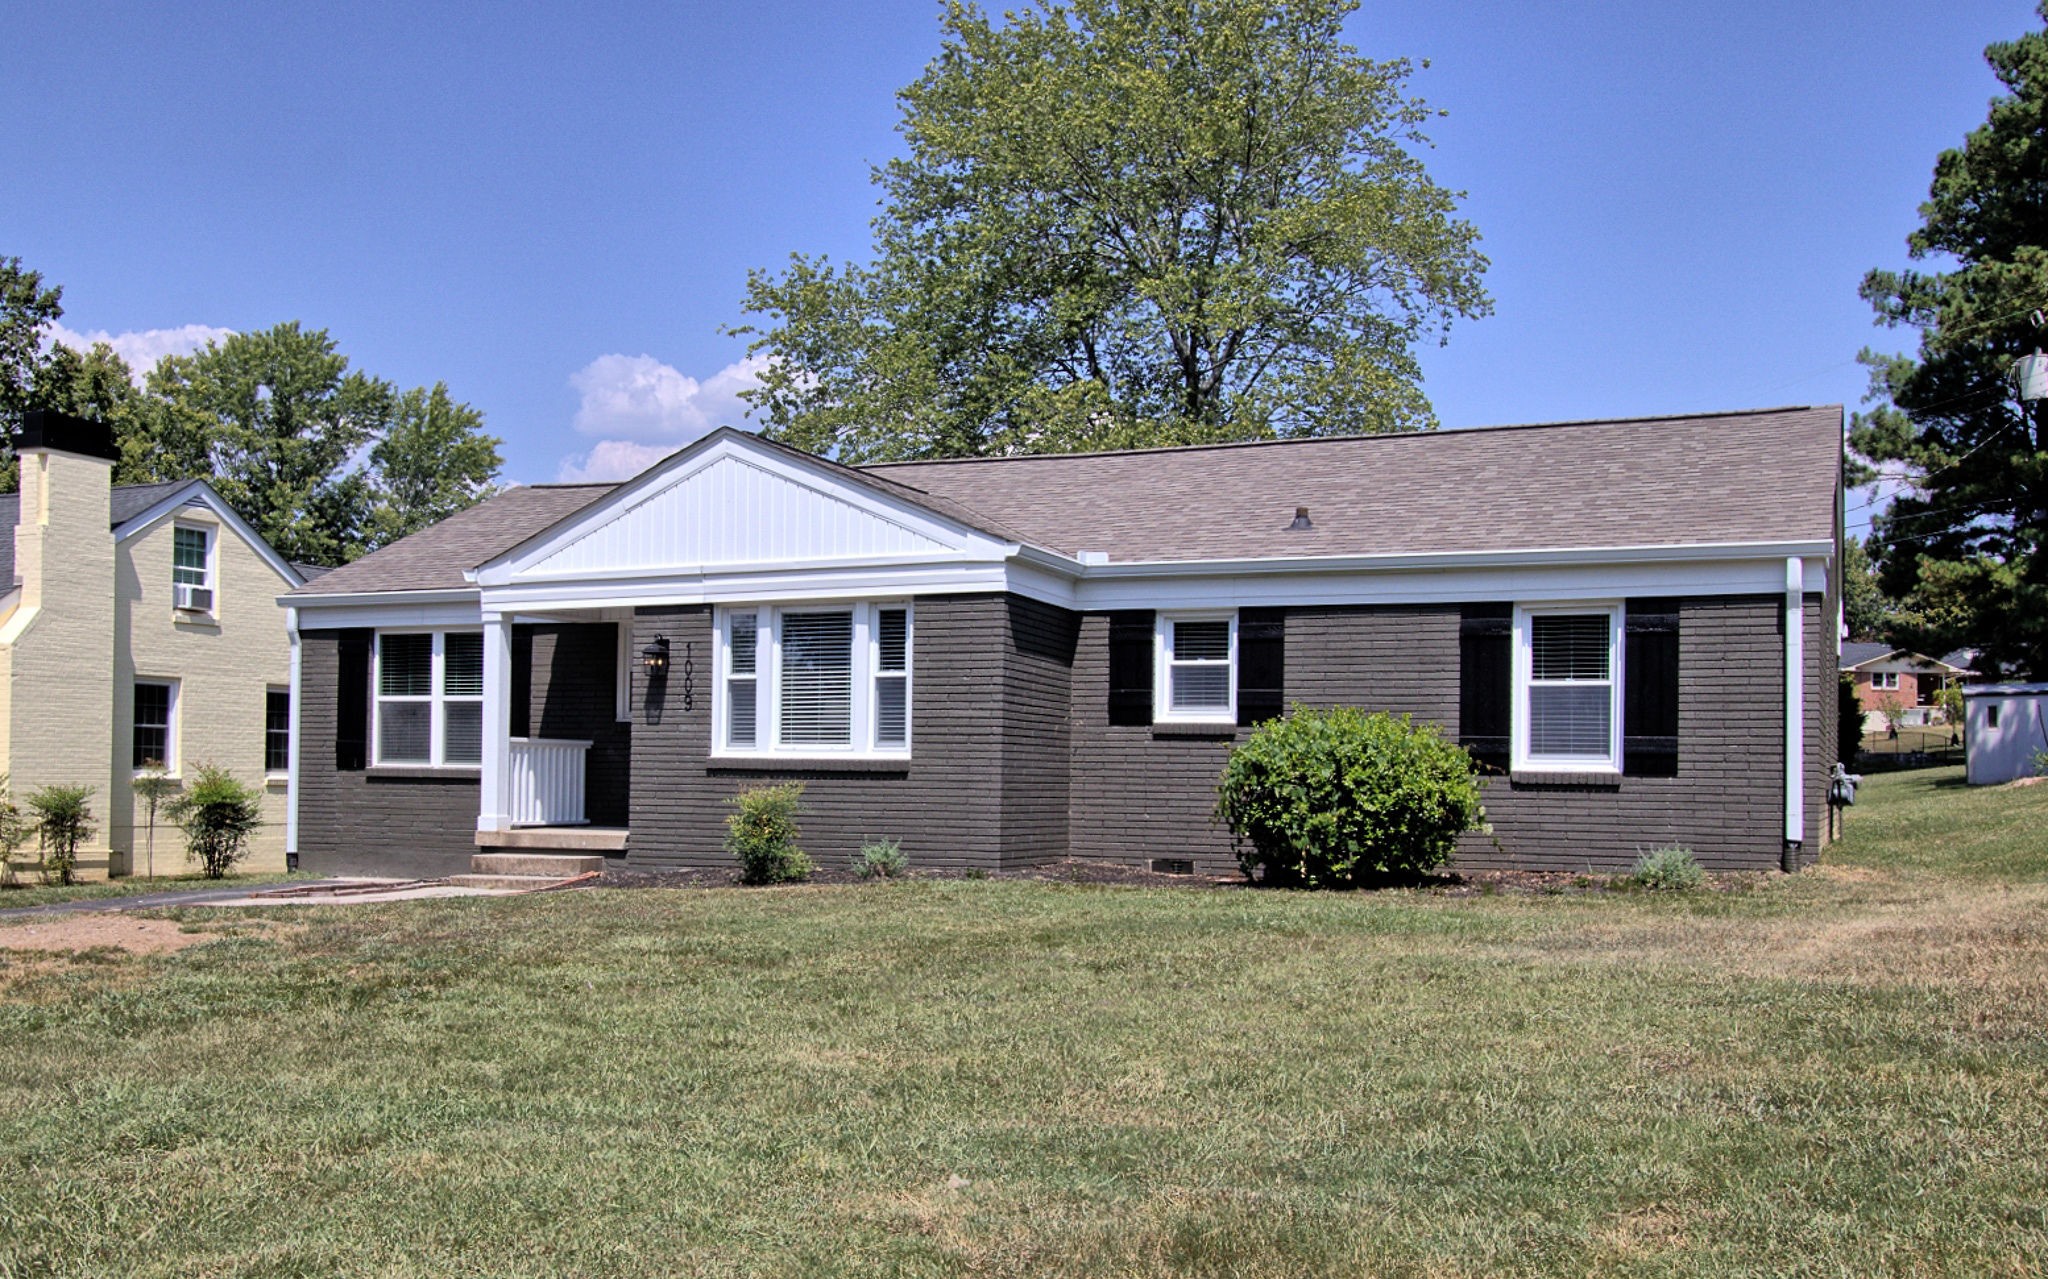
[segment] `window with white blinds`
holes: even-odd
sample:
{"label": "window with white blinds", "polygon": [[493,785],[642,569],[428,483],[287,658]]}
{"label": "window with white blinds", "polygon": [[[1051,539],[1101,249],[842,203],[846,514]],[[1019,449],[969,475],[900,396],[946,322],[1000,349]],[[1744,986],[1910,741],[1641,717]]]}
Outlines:
{"label": "window with white blinds", "polygon": [[912,617],[908,604],[863,604],[844,606],[741,607],[721,609],[717,626],[719,693],[713,719],[714,747],[720,754],[904,755],[910,748]]}
{"label": "window with white blinds", "polygon": [[1159,615],[1156,626],[1155,720],[1161,722],[1235,722],[1235,682],[1236,618],[1235,614]]}
{"label": "window with white blinds", "polygon": [[483,639],[480,632],[396,632],[377,635],[375,690],[375,762],[380,765],[475,766],[482,762]]}
{"label": "window with white blinds", "polygon": [[1619,608],[1576,608],[1569,610],[1519,610],[1517,614],[1517,719],[1515,767],[1534,769],[1619,769],[1620,617]]}

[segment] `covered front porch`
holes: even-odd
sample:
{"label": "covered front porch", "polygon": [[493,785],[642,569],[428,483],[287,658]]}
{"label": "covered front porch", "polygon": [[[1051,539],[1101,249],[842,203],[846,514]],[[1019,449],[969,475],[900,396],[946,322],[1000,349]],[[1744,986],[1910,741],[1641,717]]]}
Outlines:
{"label": "covered front porch", "polygon": [[483,623],[479,795],[475,842],[480,849],[619,855],[626,850],[631,767],[630,617],[594,610],[486,616]]}

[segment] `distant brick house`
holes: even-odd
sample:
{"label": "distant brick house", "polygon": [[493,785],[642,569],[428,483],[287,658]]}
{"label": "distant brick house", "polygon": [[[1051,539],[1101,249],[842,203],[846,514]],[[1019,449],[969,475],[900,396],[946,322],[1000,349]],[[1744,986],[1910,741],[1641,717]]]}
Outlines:
{"label": "distant brick house", "polygon": [[1937,659],[1880,643],[1843,642],[1840,669],[1853,677],[1859,705],[1865,713],[1867,728],[1884,728],[1884,709],[1890,700],[1917,722],[1929,721],[1928,709],[1937,707],[1941,689],[1960,684],[1975,672],[1970,668],[1975,654],[1962,648]]}
{"label": "distant brick house", "polygon": [[[147,871],[147,823],[131,785],[145,763],[159,763],[177,780],[199,763],[216,763],[263,791],[265,824],[253,837],[248,869],[282,869],[285,863],[290,677],[288,635],[275,595],[304,584],[308,573],[287,563],[202,480],[119,487],[110,484],[116,449],[107,425],[33,411],[14,442],[20,461],[20,490],[0,500],[0,673],[0,769],[17,804],[44,784],[89,786],[97,833],[81,854],[81,873],[91,876]],[[183,846],[175,829],[159,821],[153,858],[156,874],[184,873]]]}
{"label": "distant brick house", "polygon": [[1231,871],[1230,836],[1210,821],[1218,775],[1234,744],[1292,703],[1361,705],[1436,723],[1487,766],[1490,829],[1460,843],[1460,865],[1623,870],[1645,849],[1682,842],[1712,868],[1802,867],[1818,853],[1834,742],[1842,414],[1836,407],[1057,456],[1026,456],[849,467],[723,428],[621,484],[518,487],[282,596],[295,636],[294,849],[310,871],[439,875],[464,870],[475,849],[599,849],[624,867],[726,867],[721,823],[736,790],[771,781],[806,784],[803,846],[825,864],[844,864],[866,838],[891,837],[923,867],[1008,869],[1067,857]]}

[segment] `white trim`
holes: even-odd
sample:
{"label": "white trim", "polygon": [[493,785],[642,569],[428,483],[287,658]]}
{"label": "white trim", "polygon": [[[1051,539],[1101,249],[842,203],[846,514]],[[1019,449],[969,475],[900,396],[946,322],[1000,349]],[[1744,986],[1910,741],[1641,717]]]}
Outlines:
{"label": "white trim", "polygon": [[1804,597],[1807,585],[1801,559],[1789,556],[1784,562],[1785,622],[1785,839],[1789,845],[1803,844],[1805,838],[1804,785],[1806,756],[1805,745]]}
{"label": "white trim", "polygon": [[[506,615],[485,618],[482,634],[482,703],[480,715],[480,784],[478,831],[500,831],[510,829],[514,817],[511,772],[511,709],[513,650],[513,620]],[[437,759],[444,746],[438,728],[436,736]]]}
{"label": "white trim", "polygon": [[1122,561],[1099,565],[1075,565],[1076,574],[1093,579],[1218,575],[1236,577],[1250,574],[1382,572],[1412,570],[1439,572],[1454,569],[1595,564],[1651,563],[1665,564],[1725,560],[1777,560],[1787,556],[1831,558],[1834,546],[1828,539],[1790,542],[1747,542],[1667,545],[1647,544],[1569,548],[1519,548],[1507,550],[1151,561]]}
{"label": "white trim", "polygon": [[[1513,615],[1513,669],[1511,683],[1511,771],[1620,775],[1622,770],[1624,687],[1623,602],[1610,600],[1557,602],[1537,605],[1516,604]],[[1534,755],[1530,745],[1531,720],[1530,703],[1533,668],[1532,618],[1541,616],[1606,614],[1608,622],[1609,748],[1605,756]]]}
{"label": "white trim", "polygon": [[[445,690],[445,659],[446,637],[452,634],[488,634],[492,627],[458,626],[454,627],[398,627],[377,629],[373,636],[370,687],[371,706],[369,764],[371,768],[430,768],[462,773],[474,772],[483,768],[483,761],[447,761],[446,756],[446,707],[450,702],[483,704],[488,700],[489,674],[487,669],[485,694],[479,696],[461,695],[451,697]],[[404,635],[426,635],[430,637],[430,686],[428,694],[386,695],[382,693],[382,655],[386,638]],[[381,728],[384,702],[429,705],[429,754],[427,759],[384,759]],[[484,754],[489,756],[490,725],[483,724]],[[485,648],[488,660],[489,641],[486,637]],[[509,716],[509,696],[505,710]]]}
{"label": "white trim", "polygon": [[[710,757],[713,761],[772,761],[839,760],[903,762],[910,760],[915,739],[915,606],[909,599],[804,602],[788,607],[766,604],[737,607],[719,606],[713,614],[711,669],[713,674]],[[845,611],[851,619],[849,737],[848,744],[782,743],[783,621],[785,612]],[[878,642],[877,612],[901,608],[906,614],[905,678],[906,682],[905,743],[900,747],[880,747],[874,743]],[[755,688],[755,745],[748,747],[729,746],[730,658],[729,629],[732,617],[751,613],[756,617],[755,668],[752,678]]]}
{"label": "white trim", "polygon": [[[1238,685],[1238,613],[1234,610],[1160,612],[1155,614],[1154,655],[1154,722],[1161,724],[1236,724],[1236,704]],[[1227,621],[1228,647],[1226,660],[1228,698],[1226,707],[1179,711],[1172,709],[1173,629],[1177,623]]]}
{"label": "white trim", "polygon": [[117,544],[144,533],[164,518],[195,501],[209,509],[229,527],[276,572],[294,587],[304,586],[306,579],[281,556],[204,480],[195,479],[186,483],[116,528],[113,533]]}
{"label": "white trim", "polygon": [[616,620],[615,722],[630,723],[633,718],[631,700],[632,676],[632,663],[638,660],[638,655],[633,649],[633,627],[631,619]]}
{"label": "white trim", "polygon": [[300,820],[301,738],[301,709],[303,698],[303,676],[302,643],[297,609],[288,608],[286,626],[289,645],[289,662],[290,722],[288,746],[289,756],[287,793],[286,852],[293,855],[298,852]]}
{"label": "white trim", "polygon": [[399,629],[474,628],[481,626],[483,614],[472,594],[466,603],[450,603],[382,606],[371,604],[337,608],[300,605],[297,609],[302,631],[348,628]]}

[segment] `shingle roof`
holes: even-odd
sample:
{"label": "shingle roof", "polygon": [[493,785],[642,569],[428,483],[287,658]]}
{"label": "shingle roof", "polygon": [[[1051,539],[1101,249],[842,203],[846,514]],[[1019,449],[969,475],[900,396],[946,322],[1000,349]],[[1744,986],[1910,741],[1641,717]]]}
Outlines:
{"label": "shingle roof", "polygon": [[511,489],[324,575],[291,593],[295,595],[341,594],[465,588],[464,571],[489,560],[612,491],[614,484],[524,486]]}
{"label": "shingle roof", "polygon": [[[188,480],[113,487],[110,492],[110,529],[117,529],[177,490],[194,483]],[[15,531],[19,520],[19,493],[0,495],[0,591],[14,582]]]}
{"label": "shingle roof", "polygon": [[[1833,538],[1841,444],[1839,406],[1107,453],[833,467],[864,483],[996,536],[1068,554],[1103,550],[1113,561],[1218,559],[1822,540]],[[510,550],[613,491],[618,485],[537,485],[513,489],[298,588],[299,595],[462,588],[464,572]],[[1297,506],[1310,508],[1312,530],[1287,531]]]}
{"label": "shingle roof", "polygon": [[[1841,451],[1842,410],[1832,405],[1716,414],[1104,453],[876,465],[860,469],[945,500],[1018,531],[1026,541],[1063,552],[1105,551],[1113,561],[1219,559],[1832,539]],[[1313,530],[1288,532],[1296,506],[1309,507]]]}
{"label": "shingle roof", "polygon": [[1841,668],[1845,670],[1875,659],[1883,658],[1895,651],[1892,646],[1883,643],[1850,641],[1842,643],[1839,663]]}

